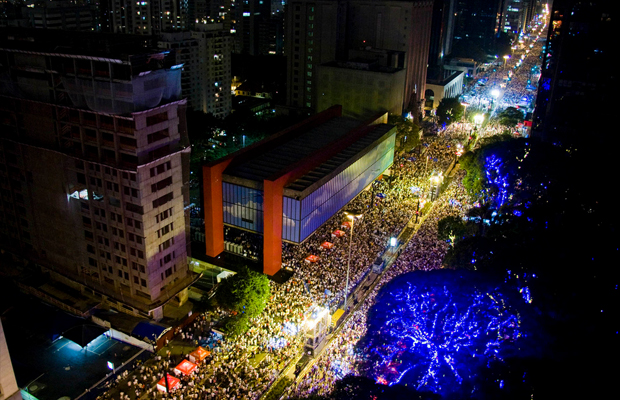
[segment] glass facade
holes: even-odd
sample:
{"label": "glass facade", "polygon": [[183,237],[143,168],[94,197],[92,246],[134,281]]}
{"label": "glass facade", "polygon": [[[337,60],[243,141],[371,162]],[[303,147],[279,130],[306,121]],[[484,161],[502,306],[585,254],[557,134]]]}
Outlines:
{"label": "glass facade", "polygon": [[[282,239],[297,243],[301,242],[309,236],[319,227],[355,197],[393,163],[395,140],[395,135],[391,135],[345,169],[301,200],[284,196],[283,201]],[[224,182],[223,187],[223,213],[224,223],[263,234],[263,208],[264,196],[262,191]]]}
{"label": "glass facade", "polygon": [[263,232],[263,205],[264,197],[262,191],[234,184],[223,182],[223,217],[224,223],[261,233]]}
{"label": "glass facade", "polygon": [[301,217],[299,233],[299,239],[284,237],[282,239],[298,242],[303,241],[332,216],[354,198],[367,186],[387,169],[393,163],[395,139],[395,135],[392,135],[322,186],[313,192],[301,201]]}

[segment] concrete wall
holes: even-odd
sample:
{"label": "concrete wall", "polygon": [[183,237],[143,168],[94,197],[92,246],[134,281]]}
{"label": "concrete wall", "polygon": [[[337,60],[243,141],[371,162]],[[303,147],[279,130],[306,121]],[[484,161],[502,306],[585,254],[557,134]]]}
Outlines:
{"label": "concrete wall", "polygon": [[336,104],[343,105],[343,115],[355,118],[362,119],[380,112],[388,112],[392,114],[401,114],[404,100],[403,95],[406,73],[405,69],[394,72],[383,72],[343,68],[335,66],[322,65],[317,68],[317,106],[316,111],[320,112]]}

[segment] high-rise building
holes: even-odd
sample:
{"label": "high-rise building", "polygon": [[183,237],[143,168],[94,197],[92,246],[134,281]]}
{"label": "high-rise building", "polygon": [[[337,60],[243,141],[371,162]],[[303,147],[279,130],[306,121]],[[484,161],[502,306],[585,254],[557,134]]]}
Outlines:
{"label": "high-rise building", "polygon": [[90,4],[78,4],[70,1],[63,0],[41,3],[36,3],[31,7],[22,7],[22,16],[28,20],[28,27],[48,29],[81,30],[98,30],[96,5]]}
{"label": "high-rise building", "polygon": [[443,66],[444,58],[451,53],[453,35],[454,35],[455,12],[456,0],[434,0],[431,30],[431,37],[429,49],[429,68],[439,67]]}
{"label": "high-rise building", "polygon": [[533,135],[542,137],[555,142],[569,144],[584,141],[591,143],[603,143],[609,148],[614,135],[610,135],[609,118],[613,114],[616,103],[612,97],[616,94],[613,88],[616,81],[614,59],[616,44],[616,26],[612,17],[614,10],[610,1],[600,0],[586,2],[574,0],[555,0],[550,15],[547,41],[544,48],[537,100],[533,123]]}
{"label": "high-rise building", "polygon": [[536,0],[502,0],[500,6],[499,31],[507,34],[513,38],[518,38],[520,34],[526,30],[528,25],[535,14],[534,12],[538,1]]}
{"label": "high-rise building", "polygon": [[235,4],[235,0],[188,0],[188,10],[190,24],[190,28],[193,28],[195,24],[223,23],[226,30],[230,30],[232,21],[231,14],[231,6]]}
{"label": "high-rise building", "polygon": [[[278,34],[282,35],[282,28],[278,29],[278,23],[282,24],[282,19],[280,15],[272,17],[271,8],[271,2],[267,0],[240,0],[235,2],[232,11],[234,19],[234,39],[233,51],[238,54],[259,55],[265,55],[269,54],[269,47],[270,38]],[[275,38],[273,42],[275,45]]]}
{"label": "high-rise building", "polygon": [[189,202],[189,152],[185,115],[186,101],[181,99],[181,70],[173,52],[144,47],[144,37],[40,30],[1,30],[0,35],[0,183],[1,190],[0,225],[0,244],[3,249],[36,266],[55,279],[118,310],[159,319],[163,314],[163,305],[174,298],[181,302],[187,300],[187,288],[194,278],[188,268],[189,216],[185,209]]}
{"label": "high-rise building", "polygon": [[189,18],[190,14],[188,0],[158,0],[140,1],[118,0],[104,0],[109,2],[108,10],[111,31],[115,33],[125,33],[147,35],[155,35],[164,32],[183,30],[189,29],[190,23]]}
{"label": "high-rise building", "polygon": [[339,20],[342,16],[342,12],[339,13],[339,2],[331,0],[310,1],[306,0],[294,0],[288,2],[286,13],[285,52],[287,59],[287,99],[286,104],[291,107],[313,110],[317,105],[316,74],[315,70],[318,65],[336,60],[338,46],[343,46],[343,39],[339,37],[339,33],[344,33],[344,20]]}
{"label": "high-rise building", "polygon": [[392,1],[352,0],[345,1],[327,0],[320,1],[294,0],[288,3],[285,42],[285,52],[287,56],[288,72],[287,105],[312,110],[317,107],[316,70],[318,65],[334,61],[348,61],[348,50],[371,49],[394,51],[401,51],[405,53],[405,86],[403,90],[404,110],[418,110],[424,95],[430,35],[433,2],[429,0]]}
{"label": "high-rise building", "polygon": [[68,0],[54,0],[56,1],[23,3],[13,2],[6,2],[0,3],[0,27],[14,27],[48,29],[80,30],[95,31],[100,30],[101,23],[99,22],[100,16],[97,5],[86,3],[78,3]]}
{"label": "high-rise building", "polygon": [[477,43],[484,49],[489,47],[500,30],[500,20],[503,0],[457,0],[456,11],[455,10],[456,18],[454,33],[454,40],[470,40]]}
{"label": "high-rise building", "polygon": [[231,39],[229,31],[225,30],[222,23],[196,24],[195,30],[184,32],[163,33],[157,47],[177,52],[177,62],[183,63],[183,70],[181,80],[182,97],[188,99],[188,106],[193,109],[212,114],[217,117],[224,118],[230,113],[232,105],[231,82]]}

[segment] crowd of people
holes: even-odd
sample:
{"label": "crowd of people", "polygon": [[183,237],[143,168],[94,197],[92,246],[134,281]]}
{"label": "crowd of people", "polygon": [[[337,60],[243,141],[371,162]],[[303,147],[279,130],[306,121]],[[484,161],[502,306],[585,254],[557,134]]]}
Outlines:
{"label": "crowd of people", "polygon": [[491,107],[494,113],[498,113],[508,107],[515,107],[519,106],[527,108],[533,105],[536,96],[537,82],[540,75],[540,56],[543,50],[543,43],[546,36],[545,31],[546,27],[539,27],[537,31],[526,38],[517,47],[510,58],[503,63],[498,63],[480,74],[477,78],[465,92],[463,98],[468,104],[469,112],[485,112]]}
{"label": "crowd of people", "polygon": [[[333,312],[343,302],[346,283],[346,266],[348,259],[350,227],[342,224],[347,219],[340,213],[335,215],[315,233],[310,240],[299,246],[285,245],[283,263],[293,270],[293,276],[283,284],[271,283],[271,297],[264,312],[252,320],[247,333],[233,340],[222,339],[213,346],[211,356],[199,365],[196,371],[188,376],[183,376],[180,387],[169,394],[157,390],[156,385],[166,372],[173,374],[173,369],[184,357],[165,353],[156,357],[132,372],[126,373],[111,385],[111,389],[102,399],[119,397],[121,391],[123,399],[151,398],[254,399],[264,392],[287,364],[298,354],[303,345],[303,337],[299,333],[304,314],[314,304],[329,306]],[[455,141],[441,137],[432,137],[424,142],[420,152],[403,155],[395,161],[391,176],[378,181],[352,201],[348,207],[362,213],[363,217],[355,221],[349,287],[350,293],[367,274],[373,261],[384,252],[390,238],[399,234],[415,214],[417,201],[430,201],[430,177],[446,170],[454,161]],[[201,316],[177,335],[177,340],[194,345],[205,344],[215,322],[227,317],[227,311],[219,309]],[[341,373],[349,369],[346,359],[335,361]],[[304,260],[310,253],[320,256],[317,262],[309,263]],[[360,337],[355,328],[344,328],[348,336]],[[331,234],[337,229],[346,232],[342,238]],[[335,244],[330,250],[320,245],[326,241]],[[266,356],[256,362],[249,362],[261,354]],[[408,257],[407,252],[401,257]]]}
{"label": "crowd of people", "polygon": [[[212,340],[214,323],[229,316],[225,310],[218,309],[202,315],[177,335],[177,339],[189,345],[210,344],[211,355],[189,376],[181,376],[181,386],[170,394],[157,390],[156,383],[167,373],[173,374],[173,367],[185,357],[162,353],[130,372],[125,372],[109,385],[111,389],[99,399],[119,398],[124,400],[146,398],[201,399],[256,399],[267,390],[285,366],[297,356],[303,346],[303,336],[300,331],[305,312],[314,305],[328,306],[332,312],[342,305],[345,295],[351,226],[342,223],[348,221],[342,213],[337,213],[306,241],[300,245],[283,245],[283,266],[292,270],[292,277],[283,284],[271,283],[271,297],[263,314],[251,320],[248,332],[233,339]],[[453,166],[459,149],[465,144],[474,128],[471,124],[453,124],[436,136],[425,138],[419,150],[396,158],[390,174],[377,181],[350,202],[347,208],[363,214],[354,224],[348,288],[351,293],[370,271],[370,266],[385,250],[391,237],[396,237],[432,197],[435,187],[430,178],[439,176]],[[414,270],[430,270],[440,268],[449,244],[437,239],[437,221],[449,215],[463,216],[470,205],[465,191],[461,184],[462,173],[457,172],[442,195],[433,202],[414,235],[393,265],[381,276],[380,281],[350,316],[336,337],[299,383],[290,387],[288,395],[325,394],[330,392],[335,381],[348,373],[355,373],[360,356],[355,349],[356,342],[366,333],[366,314],[381,286],[396,276]],[[476,130],[479,137],[501,133],[501,127],[491,123]],[[520,68],[530,68],[537,55],[535,46],[524,59]],[[309,255],[319,256],[316,262],[306,262]],[[233,242],[245,243],[243,237],[234,237]],[[522,79],[517,78],[512,85],[521,87]],[[323,248],[323,242],[333,243],[333,248]],[[333,235],[335,230],[343,230],[344,236]],[[519,89],[512,96],[521,96]]]}
{"label": "crowd of people", "polygon": [[333,388],[334,382],[350,373],[360,375],[358,368],[365,354],[356,347],[358,341],[366,334],[366,319],[370,308],[383,285],[395,277],[408,272],[419,270],[431,270],[441,268],[441,262],[447,251],[449,245],[445,242],[437,239],[437,224],[439,220],[448,216],[464,216],[469,206],[467,192],[461,184],[462,173],[457,173],[444,193],[434,204],[431,210],[394,264],[382,275],[379,282],[351,315],[342,328],[323,353],[297,385],[290,387],[287,394],[290,397],[303,397],[311,394],[328,395]]}

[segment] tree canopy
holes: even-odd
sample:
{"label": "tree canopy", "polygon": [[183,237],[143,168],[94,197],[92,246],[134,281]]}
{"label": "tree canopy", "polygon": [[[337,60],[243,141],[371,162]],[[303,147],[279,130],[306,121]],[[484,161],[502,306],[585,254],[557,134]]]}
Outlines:
{"label": "tree canopy", "polygon": [[458,122],[463,117],[464,111],[464,107],[461,103],[458,98],[443,98],[437,108],[437,116],[440,123],[450,124],[454,122]]}
{"label": "tree canopy", "polygon": [[524,116],[523,112],[518,109],[514,107],[508,107],[502,111],[497,117],[500,124],[510,127],[513,127],[520,123],[524,121]]}
{"label": "tree canopy", "polygon": [[225,279],[221,284],[217,291],[216,295],[218,303],[223,307],[236,312],[240,314],[244,314],[250,318],[257,316],[263,311],[266,306],[270,293],[269,281],[266,275],[253,271],[244,266],[238,273]]}
{"label": "tree canopy", "polygon": [[410,152],[420,144],[420,139],[419,135],[420,127],[417,123],[399,115],[390,115],[387,123],[395,125],[397,130],[396,139],[396,151]]}
{"label": "tree canopy", "polygon": [[[592,372],[573,367],[585,363],[603,365],[608,357],[605,350],[618,330],[611,327],[620,311],[616,286],[619,279],[618,269],[610,262],[618,258],[618,218],[614,197],[605,192],[605,184],[608,180],[608,170],[599,168],[599,152],[568,150],[555,145],[530,139],[516,139],[487,145],[469,156],[467,174],[474,170],[482,187],[481,206],[472,208],[464,237],[448,250],[443,264],[450,268],[472,269],[504,280],[508,276],[531,297],[545,329],[554,333],[553,353],[563,355],[556,359],[543,358],[544,368],[528,368],[529,379],[538,393],[552,393],[560,388],[564,397],[576,397],[576,390],[584,395],[599,382],[608,380],[612,371]],[[441,220],[438,232],[445,236],[448,229],[455,229],[456,221]],[[579,381],[570,390],[561,385],[568,379]],[[584,342],[583,337],[596,337],[596,343]],[[542,365],[540,360],[531,360],[534,366]],[[519,360],[507,360],[513,364]]]}

